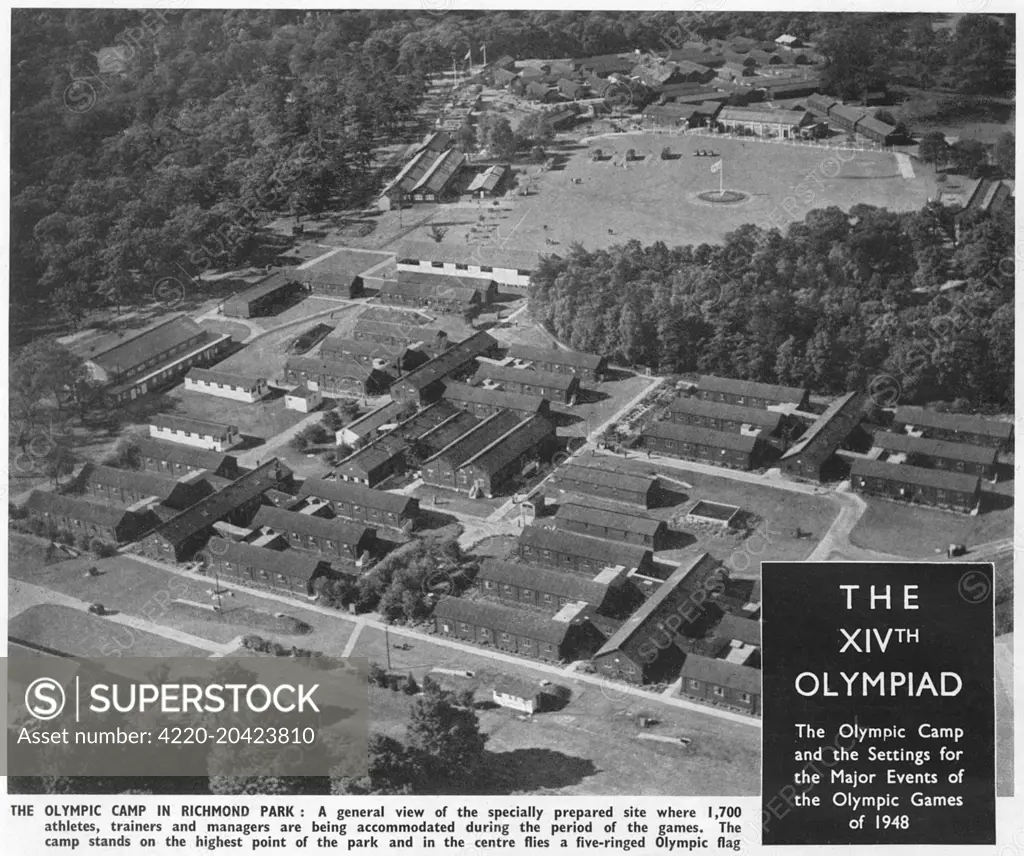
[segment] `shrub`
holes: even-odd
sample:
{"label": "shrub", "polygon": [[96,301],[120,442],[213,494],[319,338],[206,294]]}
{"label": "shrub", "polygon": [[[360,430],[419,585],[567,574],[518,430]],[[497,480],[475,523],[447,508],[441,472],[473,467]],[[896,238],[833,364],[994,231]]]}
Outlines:
{"label": "shrub", "polygon": [[92,553],[99,558],[106,558],[111,557],[117,554],[117,550],[116,545],[99,538],[92,538],[89,544],[89,548]]}
{"label": "shrub", "polygon": [[388,686],[388,673],[380,666],[376,663],[370,663],[368,669],[368,684],[383,688]]}
{"label": "shrub", "polygon": [[402,691],[407,695],[416,695],[419,691],[419,687],[412,673],[409,673],[406,678],[404,683],[402,686]]}

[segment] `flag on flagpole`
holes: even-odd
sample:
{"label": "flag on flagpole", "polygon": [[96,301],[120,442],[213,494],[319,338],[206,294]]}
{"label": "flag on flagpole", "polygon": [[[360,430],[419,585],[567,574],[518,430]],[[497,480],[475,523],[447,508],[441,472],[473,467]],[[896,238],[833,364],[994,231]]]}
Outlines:
{"label": "flag on flagpole", "polygon": [[711,173],[716,173],[720,172],[722,165],[722,161],[720,160],[713,164],[710,169]]}
{"label": "flag on flagpole", "polygon": [[471,62],[471,50],[470,48],[464,58],[465,63],[466,62]]}
{"label": "flag on flagpole", "polygon": [[481,48],[480,48],[482,52],[486,52],[486,45],[481,45]]}

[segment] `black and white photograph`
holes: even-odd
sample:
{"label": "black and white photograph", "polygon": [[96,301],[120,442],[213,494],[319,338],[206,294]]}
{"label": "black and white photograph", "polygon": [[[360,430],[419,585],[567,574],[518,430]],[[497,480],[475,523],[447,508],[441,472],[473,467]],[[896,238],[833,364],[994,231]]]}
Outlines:
{"label": "black and white photograph", "polygon": [[[831,843],[927,843],[924,816],[984,815],[994,836],[994,799],[1014,796],[1015,190],[1016,19],[1010,4],[965,0],[935,10],[864,5],[862,11],[743,9],[723,0],[671,7],[524,9],[423,0],[406,8],[164,3],[14,8],[9,11],[8,640],[10,660],[40,668],[128,658],[223,660],[218,676],[273,657],[325,676],[350,657],[366,677],[366,762],[295,775],[230,765],[223,745],[187,773],[154,749],[131,775],[80,775],[58,745],[39,749],[47,769],[8,770],[7,801],[182,803],[241,797],[316,799],[263,832],[164,826],[151,840],[92,817],[95,833],[40,833],[42,809],[20,820],[37,853],[228,849],[286,852],[328,805],[331,844],[311,835],[306,851],[361,846],[334,816],[341,806],[415,806],[506,806],[458,816],[459,839],[415,831],[405,849],[759,850],[759,836],[741,842],[739,814],[756,830],[773,810],[761,782],[781,780],[785,811],[812,804],[814,787],[849,750],[819,721],[801,652],[844,675],[860,766],[832,809]],[[8,744],[53,742],[55,723],[9,682]],[[902,718],[937,770],[903,756],[886,730],[906,688],[917,698]],[[804,725],[778,739],[793,770],[762,771],[762,739],[791,709]],[[863,576],[871,628],[829,627]],[[852,670],[900,665],[907,683],[871,684],[854,699]],[[623,808],[732,797],[692,817]],[[787,604],[761,563],[786,563]],[[773,699],[771,638],[787,640]],[[909,796],[865,798],[896,777]],[[986,678],[954,684],[945,659]],[[248,710],[253,731],[290,723]]]}

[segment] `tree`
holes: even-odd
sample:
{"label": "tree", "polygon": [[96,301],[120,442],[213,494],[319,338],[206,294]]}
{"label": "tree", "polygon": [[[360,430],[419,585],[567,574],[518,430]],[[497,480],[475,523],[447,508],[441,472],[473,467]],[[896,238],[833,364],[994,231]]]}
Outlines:
{"label": "tree", "polygon": [[61,477],[72,473],[75,467],[77,458],[66,440],[58,440],[53,446],[50,452],[45,456],[43,469],[46,475],[53,479],[55,489],[59,489]]}
{"label": "tree", "polygon": [[439,243],[443,241],[448,231],[447,227],[441,226],[437,224],[432,224],[429,230],[429,234],[432,240]]}
{"label": "tree", "polygon": [[456,139],[459,146],[465,151],[473,151],[477,145],[477,137],[475,129],[472,125],[467,123],[462,125],[456,133]]}
{"label": "tree", "polygon": [[484,760],[487,736],[480,731],[478,716],[472,709],[457,706],[447,697],[433,694],[418,697],[413,705],[407,735],[409,746],[423,755],[426,768],[434,781],[462,785],[472,782],[479,773]]}
{"label": "tree", "polygon": [[385,735],[371,734],[367,746],[367,773],[364,777],[332,776],[331,793],[335,795],[405,795],[414,793],[415,787],[420,780],[420,768],[416,754],[399,741]]}
{"label": "tree", "polygon": [[488,125],[486,143],[492,157],[503,160],[510,160],[515,154],[519,142],[514,133],[508,120],[503,117],[497,117]]}
{"label": "tree", "polygon": [[875,16],[857,15],[843,17],[841,25],[828,28],[819,42],[819,50],[829,59],[824,71],[824,85],[827,91],[844,99],[860,99],[868,90],[885,88],[887,73],[880,29],[876,25]]}
{"label": "tree", "polygon": [[988,153],[986,146],[980,140],[968,139],[959,141],[950,148],[950,159],[953,169],[956,173],[966,175],[971,178],[978,178],[983,169],[987,165]]}
{"label": "tree", "polygon": [[995,161],[1001,172],[1004,178],[1014,179],[1015,171],[1015,136],[1013,132],[1007,131],[1001,134],[997,140],[995,146]]}
{"label": "tree", "polygon": [[948,157],[948,147],[945,136],[941,131],[930,131],[919,140],[918,157],[924,163],[934,163],[938,167],[944,165]]}
{"label": "tree", "polygon": [[982,14],[968,14],[959,17],[950,46],[948,60],[949,66],[956,70],[960,91],[969,94],[1004,94],[1012,82],[1012,63],[1010,57],[1014,41],[1012,31],[1002,22],[991,16]]}
{"label": "tree", "polygon": [[555,132],[543,113],[535,112],[527,115],[519,124],[516,129],[515,134],[519,141],[519,145],[528,147],[534,145],[547,143],[555,138]]}

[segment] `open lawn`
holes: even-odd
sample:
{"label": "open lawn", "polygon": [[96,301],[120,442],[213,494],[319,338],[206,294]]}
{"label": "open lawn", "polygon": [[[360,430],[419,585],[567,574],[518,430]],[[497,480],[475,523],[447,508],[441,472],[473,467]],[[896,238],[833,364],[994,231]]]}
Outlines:
{"label": "open lawn", "polygon": [[102,656],[104,651],[125,651],[126,643],[130,643],[130,655],[134,657],[209,657],[209,652],[166,638],[114,623],[97,616],[62,605],[44,604],[31,607],[10,619],[8,626],[8,635],[11,639],[72,655],[86,657]]}
{"label": "open lawn", "polygon": [[[212,604],[213,579],[202,583],[124,556],[118,556],[111,559],[79,559],[43,567],[32,567],[31,563],[11,563],[12,579],[20,579],[90,602],[101,602],[108,608],[219,643],[226,643],[242,635],[254,633],[284,644],[340,655],[352,626],[350,622],[303,609],[299,600],[294,606],[259,597],[256,592],[234,589],[231,595],[222,597],[223,615],[175,606],[171,600],[179,599]],[[312,626],[312,632],[304,634],[275,632],[271,629],[276,611]],[[93,564],[102,572],[98,577],[85,577],[83,570]],[[250,609],[264,613],[257,622],[247,621]]]}
{"label": "open lawn", "polygon": [[1009,537],[1013,535],[1013,508],[983,513],[976,517],[865,497],[868,508],[850,534],[850,542],[858,547],[911,558],[933,558],[937,553],[944,556],[950,544],[963,544],[969,547]]}
{"label": "open lawn", "polygon": [[[673,709],[578,681],[569,676],[552,679],[553,683],[571,690],[570,702],[561,710],[539,714],[529,721],[520,721],[512,710],[481,709],[481,727],[490,737],[488,748],[494,757],[495,778],[489,793],[623,794],[668,795],[723,794],[747,795],[756,793],[759,777],[757,761],[761,737],[757,729],[699,714]],[[418,682],[432,669],[441,668],[473,672],[470,680],[435,672],[431,676],[450,689],[474,689],[478,703],[489,701],[494,682],[505,675],[538,683],[539,675],[528,668],[493,662],[484,657],[416,641],[407,651],[391,647],[392,671],[399,674],[413,673]],[[373,689],[370,694],[371,730],[402,736],[412,699],[397,692]],[[639,715],[649,715],[661,721],[647,733],[690,737],[693,741],[687,749],[637,740]],[[361,633],[353,654],[387,666],[382,632],[368,628]],[[400,641],[392,634],[392,645]]]}
{"label": "open lawn", "polygon": [[[492,241],[492,232],[507,237],[508,249],[562,253],[575,241],[591,250],[636,239],[648,244],[660,239],[671,246],[720,242],[726,233],[750,222],[767,228],[803,218],[809,210],[836,206],[846,209],[859,203],[899,210],[917,210],[936,192],[931,170],[910,180],[902,178],[891,152],[840,152],[845,161],[823,148],[727,138],[639,133],[592,139],[589,148],[600,148],[607,159],[591,162],[588,145],[576,143],[552,144],[549,152],[564,159],[562,166],[544,173],[539,166],[529,167],[529,175],[520,174],[519,183],[532,182],[533,195],[516,198],[513,212],[487,213],[484,224],[460,225],[451,212],[439,211],[435,220],[454,221],[444,241],[455,243]],[[748,194],[746,201],[730,205],[715,205],[696,198],[697,193],[719,189],[718,176],[710,173],[710,166],[716,159],[692,156],[697,149],[712,150],[723,159],[724,187]],[[623,168],[624,154],[631,147],[640,159]],[[429,240],[427,225],[408,236],[417,240]],[[665,146],[678,158],[662,161],[658,155]]]}
{"label": "open lawn", "polygon": [[206,319],[200,322],[200,326],[214,331],[219,334],[228,333],[234,341],[240,343],[245,341],[251,333],[250,329],[246,325],[231,321],[225,320]]}
{"label": "open lawn", "polygon": [[205,420],[237,426],[242,435],[265,440],[278,434],[305,418],[306,414],[286,409],[284,395],[279,391],[271,391],[270,395],[254,403],[241,402],[200,392],[185,390],[183,385],[174,388],[167,397],[180,403],[173,413]]}

